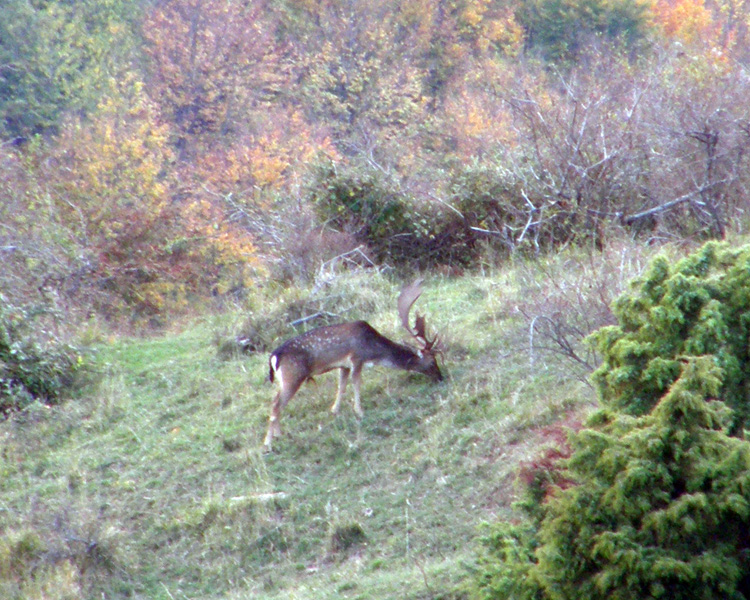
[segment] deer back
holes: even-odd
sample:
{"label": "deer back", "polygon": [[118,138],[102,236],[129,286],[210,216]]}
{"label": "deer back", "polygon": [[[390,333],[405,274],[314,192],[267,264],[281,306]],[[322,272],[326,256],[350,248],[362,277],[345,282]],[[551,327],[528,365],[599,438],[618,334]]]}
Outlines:
{"label": "deer back", "polygon": [[297,368],[306,370],[310,376],[328,371],[358,358],[363,352],[367,355],[367,348],[372,347],[375,336],[382,337],[369,324],[363,321],[345,323],[319,327],[286,341],[272,352],[270,358],[270,374],[273,382],[273,372],[283,364],[294,364]]}
{"label": "deer back", "polygon": [[356,321],[341,324],[319,327],[287,341],[272,352],[269,361],[269,374],[272,382],[275,371],[282,367],[296,369],[298,376],[307,378],[339,367],[350,367],[367,363],[381,364],[389,367],[422,372],[437,380],[442,379],[433,356],[424,356],[422,352],[392,341],[381,334],[365,321]]}

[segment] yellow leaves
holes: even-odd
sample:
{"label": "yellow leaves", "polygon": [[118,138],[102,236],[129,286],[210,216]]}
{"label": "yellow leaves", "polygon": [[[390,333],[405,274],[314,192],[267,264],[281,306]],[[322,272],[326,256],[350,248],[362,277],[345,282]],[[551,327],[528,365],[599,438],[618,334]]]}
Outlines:
{"label": "yellow leaves", "polygon": [[171,153],[166,143],[167,135],[165,127],[159,124],[158,110],[143,96],[136,93],[143,88],[126,77],[119,86],[121,94],[117,101],[110,97],[101,102],[98,111],[89,123],[70,121],[63,127],[58,144],[60,159],[66,167],[51,184],[63,202],[63,207],[75,207],[70,217],[73,224],[82,223],[87,236],[95,238],[100,233],[104,239],[113,240],[133,226],[132,218],[136,216],[146,228],[159,214],[166,202],[166,188],[160,174]]}
{"label": "yellow leaves", "polygon": [[717,74],[731,75],[736,66],[729,60],[738,35],[745,37],[746,24],[734,14],[734,9],[744,11],[743,3],[747,0],[735,0],[722,1],[717,4],[707,4],[702,0],[656,0],[652,7],[654,21],[668,41],[672,40],[677,41],[684,50],[683,54],[687,59],[680,68],[690,74],[696,84],[714,85],[708,82]]}
{"label": "yellow leaves", "polygon": [[494,45],[508,57],[514,57],[519,55],[523,48],[525,36],[524,31],[512,11],[507,10],[507,12],[490,21],[487,25],[485,31],[486,40]]}
{"label": "yellow leaves", "polygon": [[524,30],[515,18],[515,8],[511,6],[500,6],[488,0],[465,0],[460,4],[458,24],[459,30],[464,41],[469,40],[474,46],[475,50],[485,53],[491,50],[497,50],[508,56],[515,56],[521,51],[524,39]]}
{"label": "yellow leaves", "polygon": [[329,138],[319,135],[311,129],[299,111],[268,113],[268,120],[259,128],[263,133],[256,136],[250,136],[230,146],[219,146],[203,153],[196,161],[195,180],[221,197],[231,193],[235,196],[246,194],[253,190],[262,191],[266,190],[277,191],[288,188],[298,180],[301,171],[316,155],[322,153],[331,156],[337,155]]}
{"label": "yellow leaves", "polygon": [[260,141],[259,145],[250,151],[251,170],[253,178],[258,186],[262,188],[268,188],[279,187],[283,180],[283,176],[291,163],[291,159],[289,149],[279,148],[276,140],[264,136]]}
{"label": "yellow leaves", "polygon": [[[185,283],[180,280],[180,268],[176,269],[167,247],[182,225],[171,201],[171,182],[166,176],[172,164],[172,153],[168,144],[169,130],[161,121],[159,110],[144,94],[141,83],[128,75],[117,84],[118,96],[105,98],[89,121],[72,119],[65,123],[47,158],[30,175],[51,199],[48,214],[68,237],[65,242],[75,260],[86,260],[86,279],[108,314],[116,317],[132,309],[143,316],[182,308],[186,300]],[[55,165],[54,169],[42,171],[49,162]]]}
{"label": "yellow leaves", "polygon": [[487,12],[490,3],[489,0],[466,0],[461,15],[461,19],[464,26],[470,29],[475,30],[479,28],[483,21]]}
{"label": "yellow leaves", "polygon": [[238,192],[243,193],[252,188],[269,189],[277,189],[285,185],[285,174],[293,160],[293,148],[284,145],[276,134],[262,135],[248,144],[240,144],[227,149],[222,148],[201,158],[198,168],[205,173],[204,181],[221,195]]}
{"label": "yellow leaves", "polygon": [[511,119],[504,104],[498,101],[489,93],[481,87],[480,82],[467,82],[457,89],[445,102],[443,120],[450,128],[452,138],[456,145],[456,150],[460,155],[472,156],[495,145],[511,146],[516,143],[511,125]]}
{"label": "yellow leaves", "polygon": [[183,262],[187,268],[182,270],[182,278],[193,287],[209,286],[219,293],[224,293],[234,287],[246,287],[252,284],[251,278],[257,271],[257,250],[249,233],[227,218],[224,207],[218,202],[212,202],[205,198],[198,198],[188,202],[182,209],[185,218],[184,229],[191,242],[186,248]]}

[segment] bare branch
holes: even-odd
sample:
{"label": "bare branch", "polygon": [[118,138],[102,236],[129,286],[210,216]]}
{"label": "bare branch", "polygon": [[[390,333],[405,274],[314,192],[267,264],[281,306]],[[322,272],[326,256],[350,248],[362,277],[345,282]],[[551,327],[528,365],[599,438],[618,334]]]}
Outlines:
{"label": "bare branch", "polygon": [[640,219],[644,218],[667,211],[672,208],[683,203],[687,202],[709,190],[725,182],[725,180],[715,182],[683,195],[666,203],[641,212],[633,215],[623,216],[622,223],[629,225]]}
{"label": "bare branch", "polygon": [[327,311],[319,311],[319,312],[297,319],[289,323],[290,326],[295,326],[300,325],[315,319],[322,317],[327,317],[337,319],[341,316]]}

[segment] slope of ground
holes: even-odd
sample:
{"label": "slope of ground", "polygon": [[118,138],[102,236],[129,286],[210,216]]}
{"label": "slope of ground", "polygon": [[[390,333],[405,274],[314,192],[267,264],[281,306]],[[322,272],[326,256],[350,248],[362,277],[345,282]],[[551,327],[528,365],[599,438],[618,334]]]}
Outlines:
{"label": "slope of ground", "polygon": [[[284,433],[269,456],[260,451],[273,387],[267,381],[267,353],[222,361],[212,341],[218,331],[230,330],[237,316],[208,317],[176,333],[152,339],[114,339],[97,345],[95,359],[103,377],[98,389],[89,396],[52,409],[38,405],[0,424],[2,455],[0,486],[0,597],[55,598],[97,597],[116,598],[457,598],[472,558],[481,522],[513,516],[514,483],[519,463],[534,456],[545,443],[541,430],[573,411],[584,411],[592,404],[592,391],[563,368],[531,360],[514,335],[523,324],[508,299],[520,292],[517,279],[499,275],[429,281],[419,307],[446,338],[445,383],[434,385],[421,376],[379,368],[365,370],[362,391],[365,416],[359,423],[348,403],[335,418],[327,411],[335,395],[336,375],[324,375],[302,389],[282,417]],[[377,275],[358,275],[351,288],[362,289],[366,276],[376,278],[372,314],[358,314],[391,338],[403,339],[395,324],[396,285]]]}

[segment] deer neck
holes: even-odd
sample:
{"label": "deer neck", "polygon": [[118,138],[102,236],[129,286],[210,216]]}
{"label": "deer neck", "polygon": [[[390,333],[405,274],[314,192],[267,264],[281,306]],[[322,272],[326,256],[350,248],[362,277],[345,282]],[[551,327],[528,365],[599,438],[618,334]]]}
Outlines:
{"label": "deer neck", "polygon": [[372,360],[373,363],[397,369],[410,370],[414,370],[420,359],[418,353],[410,347],[394,342],[383,337],[382,350],[379,356]]}

